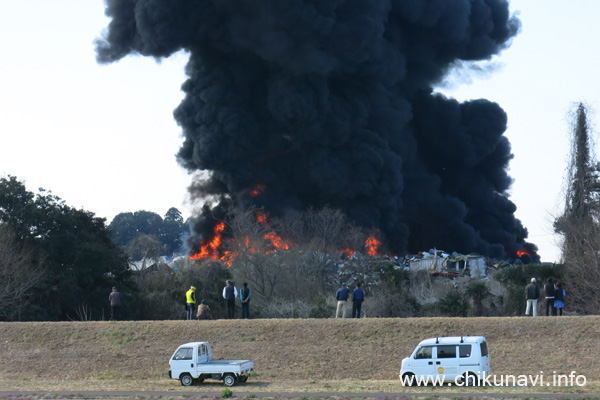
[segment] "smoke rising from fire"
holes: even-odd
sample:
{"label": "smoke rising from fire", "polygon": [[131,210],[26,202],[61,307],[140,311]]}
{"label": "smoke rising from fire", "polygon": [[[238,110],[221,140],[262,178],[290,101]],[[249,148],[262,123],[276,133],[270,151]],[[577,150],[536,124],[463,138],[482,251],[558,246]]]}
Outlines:
{"label": "smoke rising from fire", "polygon": [[[390,250],[402,253],[435,247],[451,251],[476,252],[499,257],[514,256],[522,248],[535,255],[536,246],[526,243],[527,231],[514,215],[516,208],[506,195],[512,181],[506,170],[512,155],[506,136],[507,115],[497,104],[482,99],[463,103],[433,93],[432,88],[456,62],[486,60],[509,45],[521,25],[509,12],[507,0],[260,0],[107,0],[106,14],[112,19],[105,34],[96,42],[97,60],[105,64],[136,53],[161,59],[183,49],[190,53],[184,99],[174,114],[186,137],[177,157],[188,171],[209,170],[211,178],[193,185],[192,192],[200,196],[227,196],[237,203],[262,207],[273,217],[324,206],[340,209],[358,225],[380,229]],[[223,203],[213,208],[205,207],[197,232],[202,236],[210,233],[215,224],[214,214],[225,214]]]}

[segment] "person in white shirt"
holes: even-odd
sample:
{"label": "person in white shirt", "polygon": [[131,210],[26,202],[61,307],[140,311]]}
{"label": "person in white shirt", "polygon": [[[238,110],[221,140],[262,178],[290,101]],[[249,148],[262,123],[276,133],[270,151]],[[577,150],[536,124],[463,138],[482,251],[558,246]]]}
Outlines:
{"label": "person in white shirt", "polygon": [[238,294],[237,288],[235,287],[234,283],[227,279],[226,284],[223,290],[223,297],[226,301],[228,319],[233,319],[235,311],[235,300]]}

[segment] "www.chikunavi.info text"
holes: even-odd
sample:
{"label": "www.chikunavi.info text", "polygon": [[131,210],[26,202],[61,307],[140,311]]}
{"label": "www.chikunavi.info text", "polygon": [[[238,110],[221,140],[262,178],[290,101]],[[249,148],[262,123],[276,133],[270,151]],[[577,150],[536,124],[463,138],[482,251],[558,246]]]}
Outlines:
{"label": "www.chikunavi.info text", "polygon": [[539,374],[527,375],[496,375],[483,372],[477,375],[473,374],[467,374],[467,376],[459,375],[452,379],[442,375],[430,376],[432,375],[406,375],[400,378],[404,386],[457,386],[461,387],[466,386],[510,386],[525,387],[529,386],[534,387],[571,387],[576,386],[581,387],[586,385],[587,381],[585,375],[577,374],[576,371],[572,371],[568,374],[561,374],[554,371],[552,374],[546,375],[541,370]]}

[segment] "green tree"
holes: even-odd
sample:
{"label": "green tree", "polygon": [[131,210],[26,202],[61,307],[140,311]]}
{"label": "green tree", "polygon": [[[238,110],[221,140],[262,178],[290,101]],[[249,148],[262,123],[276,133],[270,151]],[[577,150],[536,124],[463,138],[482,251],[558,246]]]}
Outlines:
{"label": "green tree", "polygon": [[473,301],[474,311],[475,316],[479,316],[483,315],[484,311],[484,307],[483,302],[487,299],[492,297],[492,294],[487,286],[485,282],[472,282],[467,285],[465,292],[465,295]]}
{"label": "green tree", "polygon": [[163,224],[163,219],[157,214],[150,211],[141,211],[120,213],[114,217],[109,226],[112,237],[116,243],[122,246],[127,246],[131,240],[141,235],[151,235],[158,238],[160,235],[160,231]]}
{"label": "green tree", "polygon": [[547,281],[547,278],[551,277],[556,281],[562,279],[564,272],[564,265],[558,264],[528,264],[524,265],[514,265],[503,269],[494,275],[494,279],[501,283],[508,292],[508,297],[505,302],[509,313],[513,315],[520,315],[524,314],[526,301],[525,292],[526,285],[530,282],[531,278],[535,277],[540,284]]}
{"label": "green tree", "polygon": [[[141,237],[151,237],[161,244],[162,248],[158,251],[159,255],[171,254],[179,249],[182,244],[182,239],[186,229],[181,212],[177,209],[173,207],[166,212],[164,221],[158,214],[147,211],[141,211],[120,213],[114,217],[109,226],[113,240],[121,246],[130,250],[138,244]],[[140,258],[136,251],[132,255],[130,251],[130,256],[136,259]]]}
{"label": "green tree", "polygon": [[101,319],[107,306],[107,295],[112,285],[118,285],[124,291],[133,291],[126,255],[111,239],[104,219],[95,217],[93,213],[68,207],[61,199],[42,189],[36,194],[27,191],[24,184],[14,177],[0,178],[0,221],[8,226],[15,234],[17,239],[33,249],[35,260],[43,260],[43,267],[47,277],[37,285],[31,306],[22,311],[21,318],[29,320],[64,320],[77,318],[77,311],[83,307],[92,311],[92,318]]}
{"label": "green tree", "polygon": [[0,223],[0,319],[6,319],[10,320],[19,319],[22,310],[29,306],[29,302],[34,293],[35,286],[39,284],[45,277],[40,260],[35,258],[35,250],[17,238],[6,224]]}
{"label": "green tree", "polygon": [[166,212],[160,231],[160,241],[164,246],[164,250],[165,254],[171,254],[181,248],[185,231],[185,226],[183,217],[180,211],[176,208],[172,207]]}
{"label": "green tree", "polygon": [[177,222],[181,224],[185,223],[184,222],[184,219],[181,212],[176,208],[172,207],[166,212],[164,219],[164,221]]}
{"label": "green tree", "polygon": [[452,317],[466,317],[469,309],[469,304],[467,299],[464,293],[460,292],[459,290],[453,289],[437,301],[438,307],[442,313]]}

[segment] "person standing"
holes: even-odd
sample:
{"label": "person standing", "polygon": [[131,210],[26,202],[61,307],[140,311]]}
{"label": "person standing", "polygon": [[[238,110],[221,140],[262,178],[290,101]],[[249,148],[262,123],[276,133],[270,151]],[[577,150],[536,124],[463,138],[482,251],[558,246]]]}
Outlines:
{"label": "person standing", "polygon": [[229,319],[233,319],[235,311],[235,300],[238,294],[237,289],[234,284],[234,283],[227,279],[226,284],[223,290],[223,297],[226,301],[227,313]]}
{"label": "person standing", "polygon": [[250,302],[251,292],[248,286],[247,282],[243,282],[243,287],[240,292],[240,297],[242,308],[242,319],[248,319],[249,317],[249,306]]}
{"label": "person standing", "polygon": [[336,314],[336,318],[338,318],[341,311],[341,313],[343,318],[347,318],[347,309],[350,291],[347,284],[343,283],[341,287],[337,290],[336,295],[337,305]]}
{"label": "person standing", "polygon": [[352,297],[352,303],[353,301],[352,310],[352,318],[360,318],[361,314],[361,311],[362,303],[364,300],[364,292],[362,288],[361,287],[361,283],[357,281],[356,286],[357,287],[353,290]]}
{"label": "person standing", "polygon": [[187,320],[192,320],[193,318],[195,309],[196,301],[195,293],[196,289],[194,286],[191,286],[189,290],[186,293],[186,302]]}
{"label": "person standing", "polygon": [[563,314],[563,309],[565,305],[564,300],[566,293],[563,287],[562,282],[558,281],[556,284],[555,291],[555,295],[554,306],[556,310],[556,315],[562,316]]}
{"label": "person standing", "polygon": [[114,321],[118,320],[120,316],[121,298],[120,292],[116,289],[118,288],[114,286],[113,285],[111,293],[109,295],[109,301],[111,308],[111,316],[110,321]]}
{"label": "person standing", "polygon": [[535,318],[537,315],[537,303],[539,296],[539,288],[537,285],[535,278],[531,278],[530,284],[526,286],[526,293],[527,305],[525,315],[528,316],[532,307],[532,314]]}
{"label": "person standing", "polygon": [[556,316],[556,310],[554,306],[555,296],[555,289],[553,280],[550,276],[544,286],[545,296],[546,316],[553,315],[551,316]]}

